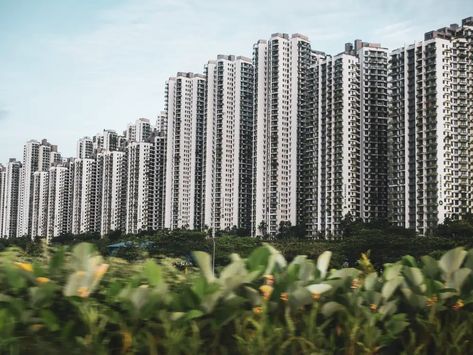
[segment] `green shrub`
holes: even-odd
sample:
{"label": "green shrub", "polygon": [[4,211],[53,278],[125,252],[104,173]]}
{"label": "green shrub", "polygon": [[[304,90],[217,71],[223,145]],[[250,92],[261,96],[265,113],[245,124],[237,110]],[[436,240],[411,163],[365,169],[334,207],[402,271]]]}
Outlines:
{"label": "green shrub", "polygon": [[180,259],[163,259],[158,263],[151,259],[132,263],[116,258],[103,258],[91,244],[80,243],[70,251],[63,247],[45,251],[42,257],[31,257],[18,248],[4,250],[0,256],[0,354],[53,354],[66,352],[72,354],[123,354],[128,353],[171,354],[374,354],[471,354],[473,334],[473,250],[452,249],[439,258],[406,256],[378,269],[364,253],[353,267],[330,269],[331,252],[319,250],[317,257],[295,256],[289,263],[280,251],[267,244],[253,249],[245,258],[232,253],[227,264],[214,273],[210,255],[203,251],[192,252],[196,268]]}

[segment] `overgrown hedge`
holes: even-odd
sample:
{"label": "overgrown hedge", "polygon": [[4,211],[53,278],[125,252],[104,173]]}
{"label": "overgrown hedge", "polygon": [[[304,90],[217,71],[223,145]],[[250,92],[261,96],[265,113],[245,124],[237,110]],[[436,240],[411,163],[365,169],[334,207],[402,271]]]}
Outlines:
{"label": "overgrown hedge", "polygon": [[[263,240],[255,238],[232,235],[221,235],[216,238],[216,266],[222,266],[228,264],[230,253],[237,253],[246,258],[256,248],[267,242],[282,252],[286,259],[291,260],[297,256],[303,254],[313,258],[319,255],[326,250],[332,250],[332,263],[335,267],[350,266],[355,265],[361,253],[370,252],[370,258],[378,270],[386,263],[393,262],[405,255],[411,255],[417,258],[423,255],[439,256],[446,251],[459,246],[467,248],[473,248],[473,227],[468,223],[462,221],[449,223],[439,227],[439,232],[433,236],[417,236],[413,231],[386,226],[358,225],[352,228],[348,236],[337,238],[332,240],[297,238],[292,237]],[[113,233],[103,238],[96,234],[78,235],[65,236],[52,239],[51,246],[71,246],[81,242],[89,242],[94,244],[103,256],[114,255],[130,261],[142,260],[148,257],[158,258],[165,257],[178,257],[190,260],[192,251],[197,250],[212,253],[213,243],[205,233],[197,231],[177,230],[175,231],[160,231],[153,233],[143,233],[139,235],[122,235],[118,233]],[[45,244],[43,240],[38,239],[34,242],[29,238],[18,238],[14,239],[0,239],[0,251],[9,246],[17,246],[21,248],[28,254],[33,256],[42,254]],[[116,248],[110,247],[117,244],[123,246]]]}
{"label": "overgrown hedge", "polygon": [[102,258],[91,244],[80,243],[69,254],[65,248],[46,249],[44,254],[32,258],[17,248],[4,250],[0,256],[0,353],[15,354],[237,354],[463,354],[473,353],[473,250],[451,249],[437,260],[428,256],[417,259],[407,255],[394,263],[384,265],[379,272],[364,253],[355,267],[330,269],[331,252],[324,251],[315,259],[296,255],[289,264],[280,252],[268,245],[254,249],[246,259],[233,253],[229,262],[215,274],[212,269],[211,258],[206,252],[194,252],[192,257],[198,268],[186,267],[181,272],[174,267],[175,262],[164,259],[158,264],[151,259],[130,264],[121,259]]}

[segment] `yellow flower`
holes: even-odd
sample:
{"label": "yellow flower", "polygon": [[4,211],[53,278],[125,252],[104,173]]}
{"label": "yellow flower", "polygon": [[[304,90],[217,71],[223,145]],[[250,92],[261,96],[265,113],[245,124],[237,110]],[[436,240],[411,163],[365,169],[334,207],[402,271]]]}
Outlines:
{"label": "yellow flower", "polygon": [[109,267],[109,264],[101,264],[96,270],[94,275],[96,280],[100,280],[104,275],[107,271]]}
{"label": "yellow flower", "polygon": [[269,285],[261,285],[259,289],[262,294],[264,299],[267,300],[269,299],[273,291],[273,287]]}
{"label": "yellow flower", "polygon": [[360,288],[362,284],[360,280],[358,278],[354,278],[351,283],[351,289],[356,289]]}
{"label": "yellow flower", "polygon": [[318,301],[319,300],[321,296],[320,293],[314,292],[311,293],[312,298],[314,301]]}
{"label": "yellow flower", "polygon": [[438,297],[434,295],[435,296],[431,296],[433,297],[427,299],[426,301],[426,305],[427,307],[431,307],[438,302]]}
{"label": "yellow flower", "polygon": [[288,293],[286,292],[282,292],[284,293],[281,293],[280,297],[281,301],[286,302],[288,301]]}
{"label": "yellow flower", "polygon": [[362,252],[360,262],[359,260],[360,265],[365,272],[368,273],[374,272],[374,268],[369,258],[369,254],[363,253]]}
{"label": "yellow flower", "polygon": [[121,332],[122,338],[122,346],[123,352],[121,353],[126,353],[131,346],[132,344],[132,337],[131,333],[127,330]]}
{"label": "yellow flower", "polygon": [[31,264],[29,263],[15,262],[16,266],[24,271],[31,272],[33,271],[33,268]]}
{"label": "yellow flower", "polygon": [[262,307],[260,306],[255,306],[257,307],[253,307],[253,313],[257,315],[261,314],[263,311]]}
{"label": "yellow flower", "polygon": [[89,296],[90,295],[90,291],[87,287],[83,286],[81,287],[79,287],[79,289],[77,291],[78,296],[82,298],[85,298]]}
{"label": "yellow flower", "polygon": [[41,284],[46,283],[50,281],[50,279],[45,277],[38,277],[34,280],[37,280],[35,281]]}
{"label": "yellow flower", "polygon": [[372,312],[376,312],[378,307],[377,305],[372,303],[372,305],[371,303],[369,307],[371,311]]}
{"label": "yellow flower", "polygon": [[458,300],[457,300],[455,304],[452,307],[453,310],[455,311],[459,311],[460,309],[464,307],[464,301],[460,299]]}
{"label": "yellow flower", "polygon": [[269,274],[265,275],[264,274],[265,282],[268,285],[273,285],[274,283],[274,276]]}

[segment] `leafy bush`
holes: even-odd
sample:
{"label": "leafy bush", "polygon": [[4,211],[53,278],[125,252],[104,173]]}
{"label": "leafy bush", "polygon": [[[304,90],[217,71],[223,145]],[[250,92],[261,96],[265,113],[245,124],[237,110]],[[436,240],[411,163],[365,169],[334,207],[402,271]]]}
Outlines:
{"label": "leafy bush", "polygon": [[177,259],[165,259],[158,264],[152,259],[132,264],[120,259],[102,257],[91,244],[80,243],[69,252],[63,247],[47,251],[43,257],[32,258],[17,248],[6,249],[0,256],[0,353],[54,354],[66,352],[72,354],[113,354],[136,353],[165,354],[299,354],[303,353],[320,354],[462,354],[471,352],[473,335],[473,250],[451,249],[437,260],[429,256],[416,259],[410,255],[385,266],[378,272],[367,255],[363,254],[356,267],[329,269],[331,252],[324,251],[314,260],[304,256],[297,256],[289,263],[278,250],[267,244],[252,251],[246,259],[232,253],[229,263],[217,272],[213,272],[210,254],[200,251],[192,253],[196,268]]}

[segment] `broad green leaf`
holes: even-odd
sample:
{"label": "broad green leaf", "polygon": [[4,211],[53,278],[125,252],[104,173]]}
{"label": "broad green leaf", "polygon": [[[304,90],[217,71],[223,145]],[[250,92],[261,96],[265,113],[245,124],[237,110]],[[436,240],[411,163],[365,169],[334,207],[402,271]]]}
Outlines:
{"label": "broad green leaf", "polygon": [[197,318],[199,318],[204,315],[204,314],[205,313],[200,310],[195,310],[195,309],[186,313],[185,317],[189,320]]}
{"label": "broad green leaf", "polygon": [[383,273],[385,280],[387,280],[388,281],[393,279],[399,275],[402,268],[402,265],[400,264],[391,264],[385,267],[384,274]]}
{"label": "broad green leaf", "polygon": [[193,292],[198,298],[202,300],[207,294],[210,294],[216,292],[220,289],[220,285],[215,282],[210,283],[204,278],[206,277],[200,277],[196,279],[195,279],[191,287]]}
{"label": "broad green leaf", "polygon": [[249,256],[246,261],[247,265],[249,271],[258,271],[262,273],[264,270],[266,273],[268,264],[271,254],[270,250],[266,247],[263,246],[255,249]]}
{"label": "broad green leaf", "polygon": [[473,270],[473,249],[469,249],[471,250],[468,250],[468,254],[467,254],[465,262],[464,267],[466,267]]}
{"label": "broad green leaf", "polygon": [[194,251],[192,254],[200,270],[201,274],[205,277],[208,282],[212,282],[215,280],[215,276],[212,270],[212,264],[211,266],[212,261],[210,255],[204,252],[200,251]]}
{"label": "broad green leaf", "polygon": [[353,268],[343,268],[345,269],[340,269],[336,270],[336,269],[331,270],[331,272],[329,276],[329,279],[342,278],[340,279],[350,278],[354,278],[358,277],[361,272],[360,270]]}
{"label": "broad green leaf", "polygon": [[81,287],[87,287],[88,282],[87,281],[87,275],[82,271],[77,271],[69,276],[66,284],[64,287],[63,291],[64,295],[69,297],[72,296],[77,296],[78,292]]}
{"label": "broad green leaf", "polygon": [[364,286],[365,290],[374,290],[375,287],[378,281],[378,276],[377,272],[373,272],[373,273],[368,274],[364,281]]}
{"label": "broad green leaf", "polygon": [[154,287],[160,285],[163,281],[161,270],[159,266],[153,261],[155,260],[147,260],[144,265],[143,270],[143,272],[150,285]]}
{"label": "broad green leaf", "polygon": [[413,256],[409,255],[404,255],[401,260],[403,265],[404,265],[412,267],[417,267],[417,263],[415,258]]}
{"label": "broad green leaf", "polygon": [[[97,253],[95,252],[95,248],[92,244],[88,243],[80,243],[73,247],[72,253],[73,257],[72,261],[73,267],[77,270],[87,270],[89,262],[92,257],[97,257]],[[97,260],[101,263],[102,259],[99,255],[100,260]]]}
{"label": "broad green leaf", "polygon": [[50,260],[48,268],[50,274],[56,273],[63,267],[64,263],[65,254],[64,247],[58,247],[55,251]]}
{"label": "broad green leaf", "polygon": [[405,287],[401,287],[401,291],[408,302],[409,305],[414,308],[419,308],[423,309],[424,308],[426,303],[427,297],[420,295],[415,294],[410,288]]}
{"label": "broad green leaf", "polygon": [[467,254],[467,252],[463,248],[459,247],[446,252],[439,261],[439,266],[446,274],[450,274],[459,269],[463,262]]}
{"label": "broad green leaf", "polygon": [[326,317],[330,317],[334,315],[336,312],[340,312],[345,310],[345,307],[339,303],[332,301],[331,301],[324,304],[321,309],[321,313]]}
{"label": "broad green leaf", "polygon": [[312,261],[308,260],[304,260],[306,261],[301,264],[299,271],[299,279],[306,282],[310,281],[314,279],[315,266]]}
{"label": "broad green leaf", "polygon": [[276,268],[279,270],[284,268],[288,265],[286,260],[280,251],[274,248],[274,247],[267,243],[263,243],[264,247],[269,250],[270,254],[271,254],[268,263],[266,271],[265,269],[265,274],[267,274],[272,273],[274,268]]}
{"label": "broad green leaf", "polygon": [[297,255],[292,261],[290,264],[291,265],[300,265],[304,263],[307,259],[307,255]]}
{"label": "broad green leaf", "polygon": [[396,277],[390,280],[385,282],[382,288],[381,292],[383,297],[387,300],[389,300],[398,287],[402,284],[403,278],[402,276],[396,276]]}
{"label": "broad green leaf", "polygon": [[395,314],[392,318],[387,321],[385,326],[389,333],[394,337],[395,337],[402,332],[409,326],[409,322],[407,320],[406,314],[402,313],[398,314]]}
{"label": "broad green leaf", "polygon": [[459,268],[461,269],[456,270],[449,279],[446,283],[446,287],[450,287],[454,288],[459,291],[460,291],[464,283],[468,277],[471,273],[471,269],[463,268]]}
{"label": "broad green leaf", "polygon": [[438,274],[440,271],[439,264],[438,266],[438,261],[433,258],[432,257],[427,255],[420,258],[422,259],[423,265],[422,269],[425,275],[431,278],[435,278]]}
{"label": "broad green leaf", "polygon": [[313,302],[311,294],[307,289],[302,287],[297,287],[294,291],[290,293],[289,298],[289,302],[292,307],[296,309],[300,308],[301,307],[312,303]]}
{"label": "broad green leaf", "polygon": [[146,304],[149,301],[151,289],[139,287],[134,289],[131,293],[129,298],[135,309],[139,312]]}
{"label": "broad green leaf", "polygon": [[378,312],[384,316],[381,318],[384,318],[391,315],[395,312],[397,311],[397,306],[396,301],[391,301],[384,304],[379,308]]}
{"label": "broad green leaf", "polygon": [[169,319],[173,321],[176,321],[181,319],[185,316],[185,312],[174,312],[170,313]]}
{"label": "broad green leaf", "polygon": [[424,276],[419,268],[415,267],[405,267],[403,271],[406,278],[408,280],[414,285],[417,286],[421,285],[424,281]]}
{"label": "broad green leaf", "polygon": [[322,294],[332,289],[332,286],[327,284],[313,284],[306,287],[306,289],[311,293]]}
{"label": "broad green leaf", "polygon": [[317,269],[320,271],[322,279],[323,278],[325,278],[329,265],[332,254],[333,253],[329,251],[325,251],[318,257],[317,262]]}

